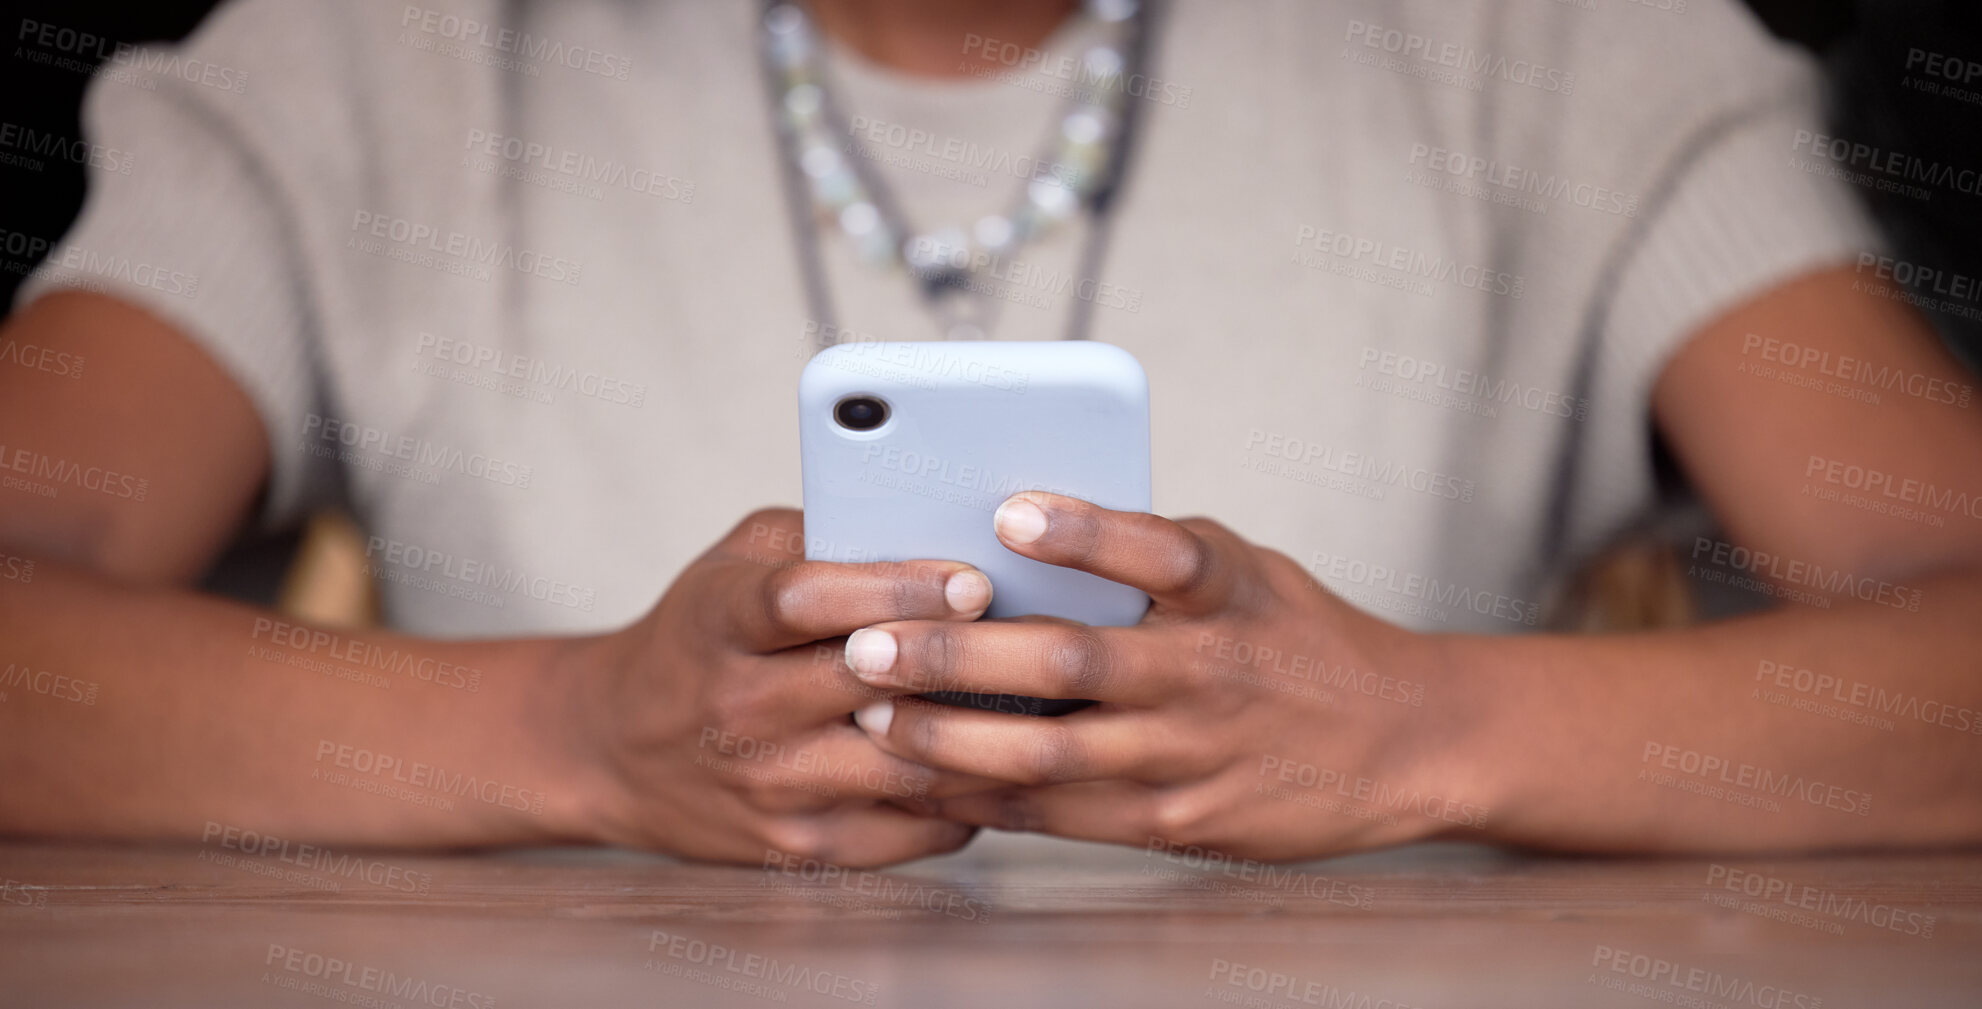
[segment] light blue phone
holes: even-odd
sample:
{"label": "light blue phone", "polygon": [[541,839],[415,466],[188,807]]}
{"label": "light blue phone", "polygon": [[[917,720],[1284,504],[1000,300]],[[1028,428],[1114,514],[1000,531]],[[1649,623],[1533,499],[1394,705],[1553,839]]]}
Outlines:
{"label": "light blue phone", "polygon": [[928,559],[965,561],[985,572],[994,586],[988,618],[1041,614],[1096,625],[1136,624],[1149,604],[1144,592],[1087,573],[1040,563],[1007,550],[995,537],[991,515],[1006,498],[1020,490],[1041,490],[1077,497],[1114,510],[1151,511],[1148,383],[1140,363],[1126,350],[1094,342],[872,342],[835,345],[817,354],[802,372],[799,395],[806,558],[842,562]]}

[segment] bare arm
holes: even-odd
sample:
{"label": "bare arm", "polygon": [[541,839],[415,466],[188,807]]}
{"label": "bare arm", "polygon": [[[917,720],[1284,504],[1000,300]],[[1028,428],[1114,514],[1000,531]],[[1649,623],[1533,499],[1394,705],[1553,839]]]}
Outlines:
{"label": "bare arm", "polygon": [[[999,536],[1015,552],[1145,588],[1155,604],[1134,629],[1053,625],[892,623],[861,631],[857,676],[895,694],[957,688],[1096,699],[1104,703],[1057,720],[936,709],[906,697],[862,711],[860,721],[889,752],[921,763],[1012,783],[1008,790],[946,800],[941,811],[970,823],[1151,846],[1196,845],[1261,859],[1297,858],[1443,835],[1593,851],[1766,850],[1982,843],[1982,502],[1941,492],[1982,494],[1982,404],[1954,407],[1938,395],[1968,381],[1904,310],[1851,289],[1851,276],[1835,271],[1785,286],[1708,327],[1681,351],[1657,387],[1657,415],[1736,541],[1693,552],[1732,575],[1761,577],[1805,597],[1764,614],[1676,632],[1600,637],[1411,634],[1343,604],[1293,561],[1209,521],[1113,512],[1057,495],[1024,492],[1000,510]],[[1765,357],[1749,333],[1827,352],[1835,370],[1846,355],[1913,376],[1875,405],[1741,369]],[[1831,461],[1892,473],[1886,487],[1941,520],[1869,510],[1816,492],[1870,479]]]}
{"label": "bare arm", "polygon": [[[845,717],[866,697],[828,649],[800,647],[878,619],[973,620],[989,603],[989,581],[956,562],[844,565],[806,563],[790,553],[804,540],[796,511],[757,512],[684,572],[647,617],[617,632],[585,637],[463,642],[296,626],[273,613],[204,597],[188,587],[247,514],[267,474],[267,442],[252,405],[230,378],[179,332],[131,307],[97,295],[51,295],[9,322],[0,339],[46,349],[50,369],[0,364],[0,473],[30,481],[0,488],[0,668],[0,833],[131,838],[224,838],[229,829],[309,842],[435,847],[578,840],[652,847],[690,856],[760,863],[772,850],[859,866],[898,861],[960,846],[972,831],[898,808],[973,786],[879,752]],[[80,379],[55,373],[64,357],[85,361]]]}
{"label": "bare arm", "polygon": [[[435,643],[376,633],[331,632],[292,625],[271,613],[204,597],[188,589],[252,508],[267,468],[266,436],[249,400],[218,366],[163,322],[112,299],[84,293],[42,298],[9,323],[0,339],[35,349],[50,368],[0,367],[0,436],[12,485],[0,490],[0,548],[26,576],[0,579],[0,632],[13,685],[0,709],[0,827],[13,832],[120,837],[201,836],[209,822],[293,837],[353,842],[445,845],[529,840],[573,834],[582,781],[547,730],[488,738],[496,725],[555,727],[547,684],[577,642]],[[494,780],[496,801],[393,799],[362,789],[404,778],[417,761],[443,772]],[[82,377],[60,374],[59,363],[78,360]],[[378,755],[408,767],[377,772]]]}
{"label": "bare arm", "polygon": [[1488,740],[1516,770],[1501,830],[1514,840],[1560,847],[1615,849],[1789,848],[1982,842],[1982,406],[1968,389],[1973,382],[1908,309],[1853,289],[1854,273],[1839,270],[1804,278],[1728,315],[1694,338],[1670,364],[1655,391],[1656,415],[1686,469],[1729,531],[1730,541],[1694,544],[1692,562],[1732,578],[1753,578],[1802,597],[1757,616],[1671,633],[1603,638],[1460,639],[1444,642],[1447,658],[1503,728]]}

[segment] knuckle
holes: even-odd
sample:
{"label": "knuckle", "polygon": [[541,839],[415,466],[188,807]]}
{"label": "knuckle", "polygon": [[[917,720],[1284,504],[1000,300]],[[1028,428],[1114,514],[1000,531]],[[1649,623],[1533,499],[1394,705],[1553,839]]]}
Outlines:
{"label": "knuckle", "polygon": [[1030,745],[1020,772],[1030,784],[1052,784],[1072,780],[1078,776],[1084,761],[1081,743],[1065,725],[1056,722],[1039,727]]}
{"label": "knuckle", "polygon": [[1177,553],[1169,588],[1180,594],[1188,595],[1196,593],[1208,587],[1216,575],[1218,560],[1217,552],[1210,537],[1194,533],[1185,540],[1182,549]]}
{"label": "knuckle", "polygon": [[1149,830],[1155,836],[1181,843],[1194,843],[1199,837],[1204,819],[1202,807],[1196,799],[1185,793],[1160,793],[1151,800],[1147,813]]}
{"label": "knuckle", "polygon": [[1074,627],[1057,636],[1048,655],[1049,667],[1066,697],[1085,698],[1101,691],[1111,676],[1112,659],[1106,644],[1099,632],[1090,627]]}
{"label": "knuckle", "polygon": [[921,705],[905,705],[897,703],[897,720],[905,717],[909,719],[908,731],[899,734],[891,732],[891,736],[904,739],[911,754],[927,759],[939,754],[943,739],[942,719],[929,710],[923,710]]}
{"label": "knuckle", "polygon": [[743,688],[740,683],[747,678],[740,676],[725,676],[726,682],[718,682],[703,702],[706,719],[713,728],[723,731],[747,733],[757,725],[762,700],[758,692]]}
{"label": "knuckle", "polygon": [[908,668],[904,670],[909,685],[924,691],[957,689],[962,687],[961,672],[966,666],[965,645],[962,636],[946,625],[934,624],[911,631],[904,629],[897,632],[902,640],[903,657]]}
{"label": "knuckle", "polygon": [[949,823],[938,829],[935,833],[929,849],[929,854],[947,854],[961,849],[976,835],[977,827],[960,823]]}
{"label": "knuckle", "polygon": [[899,562],[892,562],[881,572],[888,581],[890,592],[890,613],[897,619],[912,619],[920,615],[927,608],[928,590],[928,580],[926,574],[910,564]]}
{"label": "knuckle", "polygon": [[1102,516],[1092,507],[1064,508],[1055,509],[1050,530],[1066,558],[1076,565],[1091,563],[1100,552],[1104,539]]}
{"label": "knuckle", "polygon": [[812,606],[819,590],[818,578],[822,572],[817,562],[802,562],[777,569],[763,579],[761,604],[763,615],[770,626],[781,629],[796,629],[805,625],[805,614]]}
{"label": "knuckle", "polygon": [[766,620],[771,626],[784,627],[798,605],[799,579],[797,566],[775,570],[760,582],[760,609]]}
{"label": "knuckle", "polygon": [[786,816],[772,820],[762,830],[762,840],[771,849],[790,856],[822,862],[831,862],[832,848],[829,833],[816,819]]}
{"label": "knuckle", "polygon": [[1043,818],[1035,808],[1033,800],[1026,793],[1009,790],[999,794],[996,800],[994,819],[999,829],[1011,832],[1035,832],[1043,826]]}

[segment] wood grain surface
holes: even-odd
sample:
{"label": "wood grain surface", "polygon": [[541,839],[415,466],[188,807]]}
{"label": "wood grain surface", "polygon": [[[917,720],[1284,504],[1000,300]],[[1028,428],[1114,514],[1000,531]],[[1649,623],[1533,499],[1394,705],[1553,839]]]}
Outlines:
{"label": "wood grain surface", "polygon": [[608,1006],[1213,1006],[1725,1006],[1751,1009],[1982,1005],[1982,853],[1782,859],[1636,860],[1543,858],[1459,845],[1429,845],[1290,867],[1214,861],[1200,854],[1060,845],[1047,860],[985,848],[874,874],[797,862],[774,868],[693,866],[624,851],[558,850],[443,856],[288,848],[253,853],[253,840],[158,847],[0,843],[0,1006],[383,1006],[514,1009]]}

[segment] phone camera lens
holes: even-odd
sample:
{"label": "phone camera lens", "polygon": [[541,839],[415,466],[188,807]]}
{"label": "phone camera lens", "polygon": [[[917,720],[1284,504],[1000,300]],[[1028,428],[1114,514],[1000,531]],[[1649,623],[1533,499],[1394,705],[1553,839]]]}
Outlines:
{"label": "phone camera lens", "polygon": [[886,402],[871,396],[858,395],[843,399],[835,406],[834,415],[836,422],[845,428],[855,431],[868,431],[879,427],[888,420],[889,412]]}

